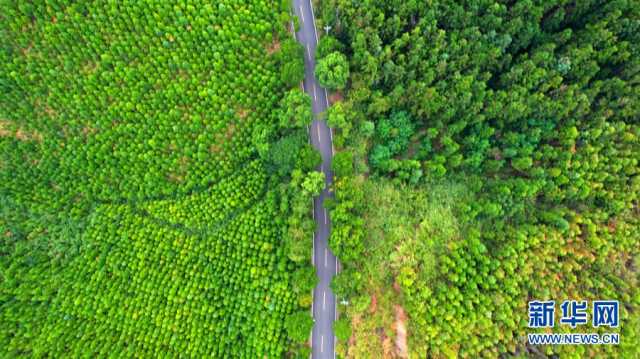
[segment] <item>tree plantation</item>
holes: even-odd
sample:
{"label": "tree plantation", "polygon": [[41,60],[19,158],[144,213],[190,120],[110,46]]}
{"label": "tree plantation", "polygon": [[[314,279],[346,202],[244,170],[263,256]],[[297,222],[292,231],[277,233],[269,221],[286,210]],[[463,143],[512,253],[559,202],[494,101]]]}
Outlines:
{"label": "tree plantation", "polygon": [[[346,88],[333,98],[345,98],[333,114],[340,161],[336,168],[336,201],[330,204],[333,223],[330,245],[344,266],[332,284],[343,305],[339,308],[351,325],[351,335],[340,323],[338,355],[351,358],[397,356],[444,358],[512,357],[637,358],[640,354],[640,196],[640,3],[636,1],[505,1],[485,0],[388,1],[360,2],[328,0],[318,3],[319,25],[332,28],[321,40],[323,54],[318,62],[335,63],[335,51],[347,57],[350,76]],[[620,327],[612,328],[558,326],[561,311],[556,306],[556,326],[546,332],[620,333],[620,345],[529,345],[526,334],[545,331],[528,327],[528,302],[535,300],[619,300]]]}
{"label": "tree plantation", "polygon": [[43,1],[0,1],[0,357],[155,357],[278,358],[307,350],[304,338],[287,323],[311,323],[309,295],[316,275],[309,262],[312,243],[311,199],[325,179],[314,170],[321,156],[306,144],[306,125],[311,121],[310,100],[297,89],[303,74],[302,51],[290,40],[288,2],[223,0]]}
{"label": "tree plantation", "polygon": [[[640,0],[374,0],[316,0],[302,4],[288,0],[0,0],[0,358],[308,358],[311,353],[333,356],[334,333],[338,358],[640,358]],[[560,304],[567,300],[619,302],[619,326],[594,326],[591,305],[586,325],[562,325]],[[541,345],[529,343],[530,333],[614,333],[620,345]],[[531,301],[555,301],[555,325],[534,329],[530,320]],[[323,204],[330,215],[313,216]]]}

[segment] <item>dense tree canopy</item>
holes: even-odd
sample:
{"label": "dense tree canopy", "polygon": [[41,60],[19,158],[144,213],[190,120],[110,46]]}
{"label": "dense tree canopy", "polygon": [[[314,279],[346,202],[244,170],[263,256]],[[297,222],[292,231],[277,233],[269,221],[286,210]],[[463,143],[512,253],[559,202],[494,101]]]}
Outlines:
{"label": "dense tree canopy", "polygon": [[313,117],[311,109],[311,97],[298,88],[296,88],[287,92],[286,96],[281,100],[280,109],[278,116],[280,121],[280,126],[285,129],[292,128],[303,128],[311,124]]}
{"label": "dense tree canopy", "polygon": [[[306,351],[287,335],[287,318],[293,313],[305,313],[300,322],[308,327],[311,282],[308,263],[290,261],[288,242],[290,232],[297,228],[302,246],[311,246],[313,226],[309,194],[317,181],[302,187],[301,182],[316,166],[319,155],[307,146],[305,125],[311,121],[310,99],[296,88],[304,74],[302,47],[288,34],[290,1],[275,7],[269,1],[46,1],[0,1],[0,250],[0,358],[43,357],[126,357],[277,358]],[[298,198],[292,207],[289,198]]]}
{"label": "dense tree canopy", "polygon": [[[434,181],[454,179],[468,185],[469,192],[462,210],[449,214],[465,225],[459,235],[463,239],[443,248],[434,271],[426,275],[424,267],[416,264],[392,269],[403,296],[395,301],[406,308],[409,319],[409,350],[417,357],[433,356],[492,357],[527,352],[578,356],[638,356],[637,346],[571,346],[531,348],[525,341],[527,300],[536,299],[616,299],[626,304],[621,309],[621,337],[636,343],[640,309],[636,263],[640,260],[640,238],[638,204],[640,189],[640,94],[639,81],[640,8],[636,1],[490,1],[374,2],[362,7],[354,2],[321,1],[322,22],[345,47],[351,73],[344,106],[352,110],[354,136],[344,143],[353,154],[356,173],[381,178],[397,186],[414,185],[416,190],[428,190]],[[347,234],[364,225],[358,219],[371,219],[372,208],[358,208],[352,195],[361,196],[349,186],[342,196],[340,186],[354,181],[349,178],[336,182],[337,203],[332,206],[332,218],[338,217],[330,239],[351,278],[375,265],[356,260],[372,256],[372,232],[360,237]],[[352,300],[375,294],[374,287],[362,286],[349,295]],[[369,342],[357,336],[352,352],[361,353]],[[415,264],[427,259],[424,254],[408,256]]]}
{"label": "dense tree canopy", "polygon": [[324,58],[331,53],[336,52],[342,52],[345,50],[345,46],[339,40],[332,36],[328,35],[321,37],[319,41],[317,46],[315,55],[317,60],[323,59]]}
{"label": "dense tree canopy", "polygon": [[280,51],[277,52],[277,59],[280,65],[281,73],[280,72],[281,79],[289,88],[297,87],[304,78],[304,49],[300,43],[289,37],[280,44]]}
{"label": "dense tree canopy", "polygon": [[313,324],[313,320],[306,311],[300,311],[302,312],[297,312],[288,316],[285,322],[285,326],[287,330],[289,337],[295,341],[300,342],[304,342],[309,338]]}
{"label": "dense tree canopy", "polygon": [[316,67],[315,74],[321,86],[331,90],[344,89],[349,77],[349,65],[345,56],[341,53],[336,51],[329,54],[325,58],[320,59]]}

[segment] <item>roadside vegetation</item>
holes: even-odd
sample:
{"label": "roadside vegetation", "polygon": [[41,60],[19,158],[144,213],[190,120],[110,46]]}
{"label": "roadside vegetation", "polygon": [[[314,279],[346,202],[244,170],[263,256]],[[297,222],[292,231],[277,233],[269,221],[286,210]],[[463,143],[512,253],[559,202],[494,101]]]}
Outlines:
{"label": "roadside vegetation", "polygon": [[[322,37],[320,63],[336,51],[347,57],[350,76],[344,89],[335,85],[328,117],[335,130],[336,158],[335,200],[330,206],[333,225],[330,245],[344,266],[333,285],[341,300],[340,315],[351,323],[351,335],[340,326],[339,354],[344,357],[497,357],[501,356],[638,357],[640,315],[639,269],[640,257],[640,165],[639,8],[634,1],[520,1],[507,3],[492,1],[379,2],[363,6],[350,2],[327,0],[316,4],[321,26],[331,26],[330,34]],[[528,301],[533,300],[620,300],[620,328],[565,327],[556,325],[553,332],[620,332],[620,346],[591,346],[531,347],[526,344]]]}

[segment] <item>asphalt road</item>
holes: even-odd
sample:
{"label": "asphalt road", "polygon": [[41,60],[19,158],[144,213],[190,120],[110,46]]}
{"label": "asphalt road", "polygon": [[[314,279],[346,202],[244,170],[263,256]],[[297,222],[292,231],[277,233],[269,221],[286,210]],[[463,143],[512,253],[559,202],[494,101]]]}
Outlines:
{"label": "asphalt road", "polygon": [[331,195],[327,189],[334,179],[331,170],[331,162],[333,154],[332,143],[332,133],[325,121],[317,120],[317,115],[325,111],[329,105],[326,90],[320,87],[314,76],[315,64],[315,51],[318,40],[318,34],[315,25],[313,9],[310,0],[293,0],[294,11],[300,22],[300,28],[295,37],[305,47],[305,77],[303,83],[304,91],[311,96],[314,119],[309,130],[310,139],[313,146],[320,151],[322,158],[321,170],[326,174],[326,186],[320,196],[314,199],[314,218],[317,224],[317,228],[314,236],[313,259],[319,279],[319,283],[314,290],[314,298],[312,308],[313,316],[315,320],[311,338],[312,348],[312,358],[335,358],[335,340],[332,327],[333,321],[337,318],[336,299],[329,286],[332,278],[338,271],[338,261],[328,248],[328,241],[330,230],[330,221],[328,213],[323,206],[325,198]]}

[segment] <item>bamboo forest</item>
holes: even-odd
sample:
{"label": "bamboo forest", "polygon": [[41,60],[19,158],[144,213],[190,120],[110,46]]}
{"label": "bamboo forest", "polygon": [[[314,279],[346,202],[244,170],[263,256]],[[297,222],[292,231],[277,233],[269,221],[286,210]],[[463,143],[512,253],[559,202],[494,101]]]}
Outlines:
{"label": "bamboo forest", "polygon": [[[561,358],[640,358],[640,0],[0,0],[0,358]],[[535,342],[549,334],[581,342]],[[599,303],[615,306],[615,313],[595,310]],[[555,312],[542,311],[538,305],[552,305]],[[572,334],[593,336],[592,344]]]}

